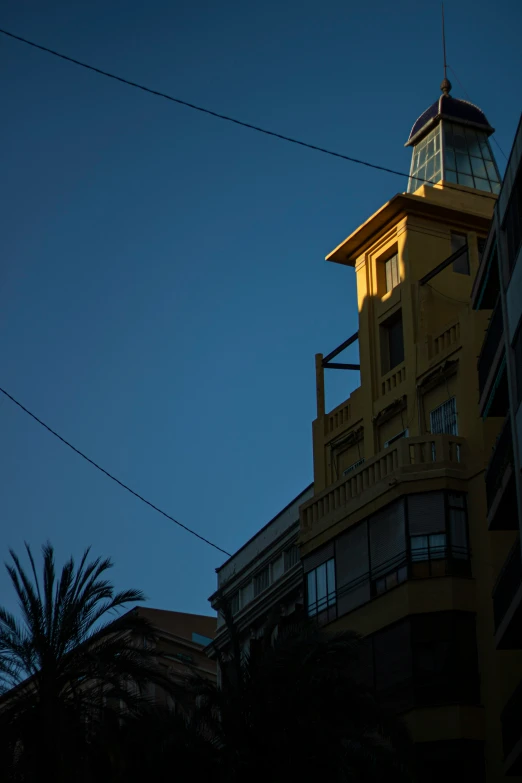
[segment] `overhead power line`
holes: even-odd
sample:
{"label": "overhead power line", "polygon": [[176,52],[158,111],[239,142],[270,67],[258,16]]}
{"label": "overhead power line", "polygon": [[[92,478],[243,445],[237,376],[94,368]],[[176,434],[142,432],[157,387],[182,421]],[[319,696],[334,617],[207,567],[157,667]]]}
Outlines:
{"label": "overhead power line", "polygon": [[94,461],[68,441],[28,409],[4,389],[0,387],[0,392],[3,394],[34,420],[77,454],[114,482],[157,512],[168,519],[175,524],[200,540],[229,557],[232,555],[219,546],[177,520],[169,514],[161,509],[124,483]]}
{"label": "overhead power line", "polygon": [[[119,76],[59,52],[0,28],[0,33],[13,39],[81,67],[145,92],[165,99],[188,108],[263,134],[309,149],[356,164],[404,178],[409,178],[409,174],[347,155],[282,134],[238,119],[192,103]],[[496,199],[495,195],[484,193],[473,194],[482,198]],[[415,176],[416,180],[424,183],[433,184],[430,180]],[[445,184],[444,188],[458,190],[458,188],[449,184]]]}

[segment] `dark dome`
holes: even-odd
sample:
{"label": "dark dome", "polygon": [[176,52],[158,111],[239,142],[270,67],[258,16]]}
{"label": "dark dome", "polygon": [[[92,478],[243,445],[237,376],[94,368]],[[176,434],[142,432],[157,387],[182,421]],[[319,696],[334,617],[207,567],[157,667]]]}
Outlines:
{"label": "dark dome", "polygon": [[412,128],[406,146],[413,145],[441,119],[446,119],[483,130],[489,135],[495,131],[489,124],[486,117],[480,108],[467,101],[454,98],[444,93],[417,119]]}

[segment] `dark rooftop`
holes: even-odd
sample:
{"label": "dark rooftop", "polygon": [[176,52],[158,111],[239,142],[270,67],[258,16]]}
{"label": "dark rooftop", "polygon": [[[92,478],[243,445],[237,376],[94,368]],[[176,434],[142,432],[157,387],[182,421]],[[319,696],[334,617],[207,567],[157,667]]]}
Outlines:
{"label": "dark rooftop", "polygon": [[488,136],[494,131],[481,109],[468,101],[454,98],[447,94],[443,94],[427,109],[422,113],[413,126],[405,146],[410,146],[417,143],[440,119],[447,119],[485,131]]}

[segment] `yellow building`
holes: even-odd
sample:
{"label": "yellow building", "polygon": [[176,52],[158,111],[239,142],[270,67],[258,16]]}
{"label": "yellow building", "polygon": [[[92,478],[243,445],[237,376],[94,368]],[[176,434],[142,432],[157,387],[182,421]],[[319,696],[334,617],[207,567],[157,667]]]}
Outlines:
{"label": "yellow building", "polygon": [[[501,183],[488,139],[493,130],[479,108],[449,96],[451,85],[445,80],[440,98],[416,121],[406,145],[413,147],[408,193],[397,194],[327,256],[327,260],[355,269],[359,318],[359,331],[328,356],[316,355],[317,417],[313,424],[314,497],[300,509],[300,544],[306,579],[308,613],[333,629],[352,628],[364,636],[363,651],[368,681],[383,702],[404,716],[415,741],[418,779],[424,783],[452,773],[473,781],[503,781],[500,711],[520,678],[522,652],[495,649],[491,590],[515,538],[515,531],[488,532],[484,471],[503,419],[490,414],[483,424],[479,409],[478,358],[491,311],[472,311],[470,297]],[[360,386],[336,409],[325,412],[324,373],[354,367],[337,358],[342,348],[359,339]]]}

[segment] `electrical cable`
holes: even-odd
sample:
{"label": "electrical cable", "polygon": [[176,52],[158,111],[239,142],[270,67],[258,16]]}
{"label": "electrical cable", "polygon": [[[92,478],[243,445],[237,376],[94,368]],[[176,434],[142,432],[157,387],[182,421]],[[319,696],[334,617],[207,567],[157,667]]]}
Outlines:
{"label": "electrical cable", "polygon": [[[337,152],[323,147],[299,140],[223,114],[181,99],[132,81],[56,51],[0,28],[0,33],[15,40],[96,73],[119,82],[194,110],[257,132],[294,144],[360,165],[397,176],[408,179],[410,175],[396,170]],[[476,192],[474,196],[492,199],[496,200],[496,195]],[[448,190],[456,190],[461,192],[459,188],[445,183],[444,188]],[[420,183],[434,184],[429,180],[419,177],[415,177]]]}
{"label": "electrical cable", "polygon": [[0,387],[0,392],[4,395],[39,424],[77,454],[106,476],[157,512],[200,540],[229,557],[231,554],[195,531],[177,520],[154,504],[132,489],[94,461],[64,438],[48,425],[39,418],[5,390]]}
{"label": "electrical cable", "polygon": [[469,307],[469,301],[463,300],[458,299],[450,296],[440,291],[429,283],[424,284],[426,285],[430,288],[436,293],[445,298],[451,301],[465,305]]}

